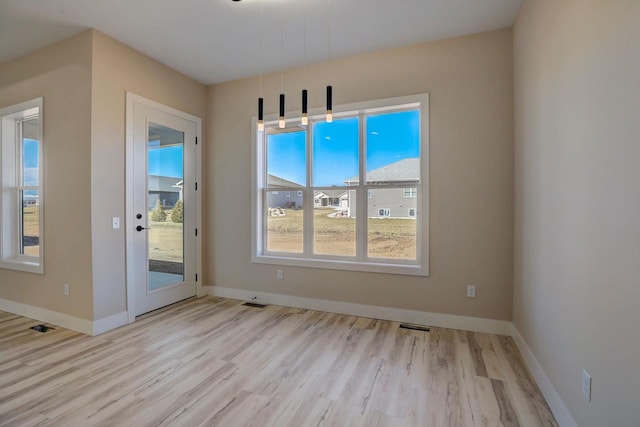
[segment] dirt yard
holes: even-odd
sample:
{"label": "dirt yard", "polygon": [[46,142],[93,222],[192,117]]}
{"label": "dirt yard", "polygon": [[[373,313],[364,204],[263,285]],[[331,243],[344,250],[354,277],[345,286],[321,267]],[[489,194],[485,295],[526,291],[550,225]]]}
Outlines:
{"label": "dirt yard", "polygon": [[[373,218],[368,220],[368,256],[376,258],[409,259],[416,260],[416,221],[409,219],[381,218]],[[348,256],[355,256],[356,250],[356,223],[354,218],[330,218],[326,215],[332,213],[333,209],[314,209],[314,253],[319,254],[326,254]],[[269,251],[301,253],[303,249],[302,233],[303,227],[303,210],[285,210],[285,216],[269,217],[267,223],[268,230],[267,247]]]}

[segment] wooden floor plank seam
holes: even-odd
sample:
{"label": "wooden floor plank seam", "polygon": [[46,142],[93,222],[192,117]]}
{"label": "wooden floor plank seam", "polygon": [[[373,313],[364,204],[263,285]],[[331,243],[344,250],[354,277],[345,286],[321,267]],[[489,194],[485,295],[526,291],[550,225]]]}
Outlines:
{"label": "wooden floor plank seam", "polygon": [[511,337],[433,327],[428,331],[404,329],[396,322],[279,306],[247,307],[242,302],[212,296],[184,302],[138,319],[134,323],[92,338],[60,327],[44,334],[28,329],[40,322],[0,311],[0,426],[215,426],[353,426],[372,427],[509,426],[558,426]]}

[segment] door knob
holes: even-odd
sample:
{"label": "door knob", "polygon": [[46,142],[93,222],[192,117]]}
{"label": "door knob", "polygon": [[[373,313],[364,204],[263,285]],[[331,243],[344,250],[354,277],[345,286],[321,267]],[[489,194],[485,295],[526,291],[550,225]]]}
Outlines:
{"label": "door knob", "polygon": [[139,225],[136,228],[137,231],[139,232],[143,230],[148,229],[148,228],[143,227]]}

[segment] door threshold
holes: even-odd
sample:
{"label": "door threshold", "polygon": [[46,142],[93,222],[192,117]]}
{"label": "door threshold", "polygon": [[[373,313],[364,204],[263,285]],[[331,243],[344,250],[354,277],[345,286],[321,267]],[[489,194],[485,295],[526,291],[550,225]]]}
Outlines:
{"label": "door threshold", "polygon": [[136,316],[135,319],[137,320],[145,318],[167,310],[172,309],[180,305],[188,303],[197,299],[196,294],[194,296],[187,298],[157,309]]}

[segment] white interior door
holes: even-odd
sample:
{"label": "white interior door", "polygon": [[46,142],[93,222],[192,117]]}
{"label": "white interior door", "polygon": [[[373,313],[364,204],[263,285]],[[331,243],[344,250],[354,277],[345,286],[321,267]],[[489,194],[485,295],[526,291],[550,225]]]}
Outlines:
{"label": "white interior door", "polygon": [[196,151],[198,123],[171,113],[170,109],[166,110],[140,102],[128,102],[128,107],[133,109],[128,125],[133,127],[129,135],[132,139],[128,144],[128,173],[128,178],[132,180],[127,199],[127,217],[128,280],[129,314],[137,316],[196,295]]}

